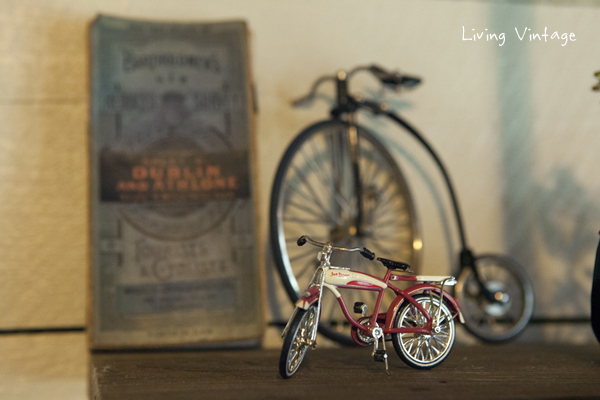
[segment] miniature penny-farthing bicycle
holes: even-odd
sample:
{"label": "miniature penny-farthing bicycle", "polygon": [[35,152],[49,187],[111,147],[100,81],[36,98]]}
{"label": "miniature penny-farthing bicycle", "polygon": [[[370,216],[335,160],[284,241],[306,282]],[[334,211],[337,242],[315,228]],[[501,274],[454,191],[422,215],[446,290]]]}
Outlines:
{"label": "miniature penny-farthing bicycle", "polygon": [[[336,101],[331,110],[331,119],[315,123],[298,134],[286,151],[278,167],[272,189],[270,209],[270,239],[274,260],[285,288],[292,302],[296,302],[302,294],[301,288],[306,287],[316,263],[314,255],[295,246],[296,237],[304,234],[348,248],[366,246],[385,258],[407,262],[419,272],[418,253],[421,246],[411,197],[403,175],[394,159],[375,134],[357,124],[356,119],[358,112],[363,110],[392,121],[421,144],[433,159],[444,178],[452,204],[461,245],[458,259],[460,268],[455,291],[465,318],[465,327],[482,341],[497,342],[512,339],[524,329],[532,314],[534,299],[531,283],[524,271],[515,261],[505,256],[492,254],[476,255],[468,247],[460,211],[450,178],[439,157],[421,134],[396,113],[384,105],[352,95],[349,91],[348,82],[359,71],[368,71],[387,88],[398,90],[417,86],[421,79],[388,71],[373,65],[320,78],[314,84],[309,94],[294,102],[295,105],[309,103],[318,96],[318,89],[323,82],[332,81],[336,84]],[[328,295],[319,306],[322,310],[319,329],[325,336],[345,344],[353,344],[347,319]],[[357,259],[344,252],[337,252],[332,262],[337,265],[349,266],[354,270],[375,274],[376,264]],[[352,301],[374,301],[373,292],[364,291],[352,294]],[[394,297],[386,295],[386,303]]]}
{"label": "miniature penny-farthing bicycle", "polygon": [[[324,288],[330,290],[337,300],[344,315],[351,325],[352,336],[356,343],[365,346],[374,345],[372,356],[375,360],[384,362],[389,374],[385,338],[390,338],[399,357],[409,366],[419,369],[430,369],[440,364],[449,354],[455,340],[455,320],[463,321],[458,302],[443,289],[456,284],[453,276],[434,276],[406,275],[401,273],[410,268],[408,264],[381,258],[377,258],[388,269],[384,276],[380,278],[344,267],[332,266],[330,260],[333,251],[358,252],[370,261],[376,256],[366,248],[347,248],[334,246],[330,243],[321,243],[303,235],[297,242],[299,246],[309,243],[320,248],[318,255],[319,264],[307,288],[297,302],[295,310],[283,332],[284,341],[279,364],[280,375],[284,378],[290,378],[298,369],[308,348],[316,348],[317,329],[322,310],[321,303]],[[357,320],[352,317],[338,288],[375,292],[378,296],[371,314],[367,315],[368,305],[358,302],[354,304],[354,311],[363,315]],[[387,311],[381,310],[383,295],[389,288],[395,297]],[[403,291],[391,283],[396,281],[415,283]]]}

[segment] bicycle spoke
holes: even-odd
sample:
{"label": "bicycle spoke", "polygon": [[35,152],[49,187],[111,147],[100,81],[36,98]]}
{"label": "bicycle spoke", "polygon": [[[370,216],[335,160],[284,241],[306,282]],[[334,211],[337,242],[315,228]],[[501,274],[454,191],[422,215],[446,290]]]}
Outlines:
{"label": "bicycle spoke", "polygon": [[[302,192],[298,187],[293,185],[289,185],[288,188],[289,189],[294,192],[307,204],[312,204],[310,197],[307,196],[307,194]],[[324,207],[319,201],[320,200],[316,199],[315,203],[318,207],[323,213],[327,214],[327,210]],[[289,202],[288,200],[288,204],[289,206]]]}
{"label": "bicycle spoke", "polygon": [[315,252],[309,251],[312,249],[307,249],[303,251],[299,250],[298,248],[299,253],[301,251],[301,254],[300,254],[290,257],[290,261],[294,262],[306,257]]}
{"label": "bicycle spoke", "polygon": [[334,222],[332,218],[326,214],[320,213],[319,214],[318,209],[312,208],[311,208],[306,204],[310,205],[311,203],[300,204],[294,201],[290,200],[288,203],[288,206],[292,206],[297,209],[300,210],[304,211],[314,216],[319,217],[322,219],[327,219],[331,221],[332,222]]}
{"label": "bicycle spoke", "polygon": [[379,200],[372,209],[371,212],[373,219],[389,216],[390,213],[399,213],[403,212],[403,207],[394,207],[394,203],[391,198],[387,203],[382,203],[380,198]]}
{"label": "bicycle spoke", "polygon": [[289,217],[284,217],[283,221],[286,222],[293,222],[303,224],[312,224],[325,225],[329,225],[322,222],[324,221],[317,219],[301,218]]}
{"label": "bicycle spoke", "polygon": [[[446,357],[454,341],[454,321],[449,319],[451,315],[447,306],[439,301],[439,299],[431,297],[431,293],[423,292],[414,298],[434,320],[434,329],[436,315],[439,309],[440,317],[439,332],[432,331],[430,334],[399,334],[393,335],[394,344],[398,351],[398,344],[400,349],[399,354],[408,364],[417,368],[430,368],[436,365]],[[410,328],[415,327],[424,328],[427,324],[427,320],[424,313],[411,303],[406,303],[401,307],[395,323],[396,327]]]}
{"label": "bicycle spoke", "polygon": [[348,213],[349,213],[348,206],[349,208],[349,203],[343,197],[341,194],[335,191],[331,190],[331,187],[327,181],[326,183],[323,179],[322,169],[320,169],[310,157],[306,157],[304,150],[301,150],[301,155],[305,162],[312,167],[315,172],[314,176],[315,175],[322,184],[322,186],[328,193],[337,203],[338,205]]}
{"label": "bicycle spoke", "polygon": [[[382,212],[386,209],[388,205],[393,204],[395,200],[395,202],[400,202],[398,195],[398,190],[392,186],[388,186],[388,189],[381,193],[381,195],[375,207],[374,212]],[[401,210],[405,207],[401,207],[403,204],[397,208]],[[387,192],[391,193],[387,196],[384,196]]]}
{"label": "bicycle spoke", "polygon": [[409,238],[405,238],[403,234],[397,234],[395,238],[390,238],[382,237],[376,234],[372,234],[374,235],[369,236],[369,240],[371,240],[378,243],[388,243],[392,244],[396,246],[404,241],[408,241]]}
{"label": "bicycle spoke", "polygon": [[[316,204],[325,214],[327,214],[327,210],[323,204],[321,202],[319,197],[312,187],[309,183],[305,175],[295,166],[291,166],[292,168],[301,179],[304,183],[303,187],[306,187],[310,193]],[[339,223],[339,219],[338,221],[333,215],[334,220]],[[299,194],[302,195],[299,191],[295,191]]]}
{"label": "bicycle spoke", "polygon": [[303,268],[301,268],[298,272],[296,276],[296,279],[299,280],[304,277],[306,273],[310,271],[310,272],[314,271],[315,267],[314,262],[310,261],[306,263],[305,263]]}
{"label": "bicycle spoke", "polygon": [[[370,241],[370,245],[376,252],[376,254],[380,254],[382,256],[388,256],[383,258],[388,258],[390,254],[395,254],[393,250],[389,250],[389,248],[387,248],[375,241]],[[394,255],[394,258],[399,258],[395,255]]]}
{"label": "bicycle spoke", "polygon": [[369,162],[368,164],[370,165],[366,165],[368,160],[364,159],[365,161],[361,166],[361,171],[365,172],[361,175],[361,183],[363,183],[363,185],[367,185],[374,181],[374,177],[377,172],[378,174],[378,169],[379,165],[378,164],[374,162]]}

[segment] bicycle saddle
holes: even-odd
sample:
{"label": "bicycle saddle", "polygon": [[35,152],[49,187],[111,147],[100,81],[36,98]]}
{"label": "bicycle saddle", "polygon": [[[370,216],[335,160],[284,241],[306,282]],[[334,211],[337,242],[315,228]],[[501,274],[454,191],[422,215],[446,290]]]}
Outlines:
{"label": "bicycle saddle", "polygon": [[389,269],[394,270],[400,269],[400,270],[404,271],[408,269],[410,269],[410,265],[406,263],[398,261],[395,261],[379,257],[376,259],[379,261],[385,266]]}
{"label": "bicycle saddle", "polygon": [[405,75],[398,72],[389,72],[385,70],[377,65],[371,65],[368,70],[377,77],[384,85],[388,86],[392,89],[397,90],[400,86],[408,89],[415,87],[421,83],[421,79],[417,77]]}

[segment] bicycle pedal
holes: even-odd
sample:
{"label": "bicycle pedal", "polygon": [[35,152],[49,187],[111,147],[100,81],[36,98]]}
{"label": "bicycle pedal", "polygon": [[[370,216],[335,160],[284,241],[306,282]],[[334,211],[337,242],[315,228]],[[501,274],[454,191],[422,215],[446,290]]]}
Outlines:
{"label": "bicycle pedal", "polygon": [[354,312],[358,314],[362,314],[362,316],[365,316],[367,312],[368,308],[368,306],[362,302],[355,302],[354,307]]}
{"label": "bicycle pedal", "polygon": [[374,361],[381,362],[385,362],[387,358],[387,352],[384,350],[375,350],[372,354]]}

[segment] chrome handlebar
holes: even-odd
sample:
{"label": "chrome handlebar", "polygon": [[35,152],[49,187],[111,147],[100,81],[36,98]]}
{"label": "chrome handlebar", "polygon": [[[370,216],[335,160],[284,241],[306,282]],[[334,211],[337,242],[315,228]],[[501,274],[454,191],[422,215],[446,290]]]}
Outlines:
{"label": "chrome handlebar", "polygon": [[329,252],[333,250],[338,250],[352,252],[358,251],[364,257],[371,260],[375,259],[375,253],[369,250],[366,247],[360,248],[361,247],[349,248],[339,246],[335,246],[329,242],[325,243],[319,242],[314,240],[306,235],[302,235],[297,241],[298,246],[302,246],[308,242],[313,245],[319,247],[327,248]]}

